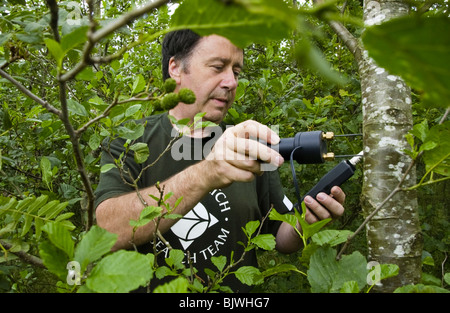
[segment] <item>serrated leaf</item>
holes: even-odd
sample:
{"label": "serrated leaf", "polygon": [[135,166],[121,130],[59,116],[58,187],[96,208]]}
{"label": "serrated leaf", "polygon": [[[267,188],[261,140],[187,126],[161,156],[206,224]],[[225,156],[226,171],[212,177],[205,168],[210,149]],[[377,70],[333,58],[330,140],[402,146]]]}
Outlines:
{"label": "serrated leaf", "polygon": [[251,221],[246,223],[245,228],[244,230],[248,237],[251,237],[253,234],[258,228],[260,224],[260,221],[256,220],[255,221]]}
{"label": "serrated leaf", "polygon": [[69,202],[61,202],[63,203],[59,203],[54,207],[46,213],[45,218],[48,219],[52,219],[56,217],[59,213],[67,207],[68,203]]}
{"label": "serrated leaf", "polygon": [[64,35],[61,39],[61,48],[64,53],[66,53],[70,50],[87,41],[87,32],[89,27],[87,26],[82,26],[75,29],[71,32],[68,34]]}
{"label": "serrated leaf", "polygon": [[42,219],[38,217],[36,217],[35,220],[35,226],[34,224],[35,230],[35,235],[37,240],[39,240],[41,236],[42,231],[42,227],[44,223]]}
{"label": "serrated leaf", "polygon": [[336,261],[336,250],[328,246],[323,247],[319,247],[310,258],[310,267],[307,273],[308,280],[311,285],[311,291],[320,293],[339,292],[346,281],[356,281],[359,287],[362,288],[366,285],[367,269],[367,261],[357,250],[350,255],[345,255],[338,261]]}
{"label": "serrated leaf", "polygon": [[134,150],[134,158],[135,162],[139,164],[143,163],[148,159],[149,155],[149,148],[147,144],[145,143],[137,143],[130,146],[130,148],[133,152]]}
{"label": "serrated leaf", "polygon": [[185,293],[188,291],[188,287],[189,283],[187,279],[183,277],[178,277],[171,281],[155,288],[154,293]]}
{"label": "serrated leaf", "polygon": [[128,292],[136,289],[140,286],[143,286],[148,283],[152,275],[153,255],[150,254],[146,255],[133,251],[120,250],[102,259],[93,269],[86,281],[87,287],[94,291],[102,293],[119,293]]}
{"label": "serrated leaf", "polygon": [[141,75],[143,74],[138,74],[133,83],[132,90],[132,94],[135,94],[140,92],[146,87],[146,83],[145,78]]}
{"label": "serrated leaf", "polygon": [[67,276],[67,272],[66,265],[70,260],[66,253],[56,247],[48,241],[43,241],[39,246],[39,254],[42,259],[44,264],[50,272],[58,276],[59,279],[65,281]]}
{"label": "serrated leaf", "polygon": [[165,259],[166,264],[173,268],[178,269],[184,268],[184,266],[182,263],[185,256],[183,251],[178,249],[171,249],[169,253],[169,257]]}
{"label": "serrated leaf", "polygon": [[353,232],[346,230],[324,230],[317,233],[312,236],[312,241],[318,245],[323,245],[327,244],[331,246],[332,247],[341,243],[345,242],[349,236],[353,234]]}
{"label": "serrated leaf", "polygon": [[17,202],[16,198],[11,198],[6,204],[0,207],[0,216],[4,214],[16,206],[18,202]]}
{"label": "serrated leaf", "polygon": [[111,251],[111,249],[117,240],[118,235],[110,233],[104,229],[94,225],[82,238],[80,242],[75,249],[74,259],[80,263],[81,267],[81,271],[84,272],[88,264],[98,260],[102,256]]}
{"label": "serrated leaf", "polygon": [[69,231],[63,226],[59,223],[54,222],[50,222],[45,224],[41,229],[48,234],[49,238],[53,245],[65,252],[70,259],[74,258],[73,257],[74,249],[74,242],[71,236]]}
{"label": "serrated leaf", "polygon": [[41,195],[41,196],[37,198],[28,206],[27,211],[28,214],[34,214],[37,209],[41,208],[44,204],[45,203],[47,203],[48,197],[47,195]]}
{"label": "serrated leaf", "polygon": [[33,217],[32,215],[26,215],[25,217],[25,221],[22,227],[22,231],[20,235],[22,237],[26,235],[30,229],[32,225]]}
{"label": "serrated leaf", "polygon": [[295,227],[297,223],[297,219],[294,215],[290,214],[281,214],[275,210],[273,208],[269,214],[269,218],[272,220],[276,220],[288,223],[290,225],[293,227]]}
{"label": "serrated leaf", "polygon": [[425,162],[427,170],[431,170],[442,175],[446,176],[450,176],[450,136],[447,135],[450,134],[450,121],[445,122],[445,123],[438,125],[432,127],[428,133],[425,140],[424,145],[430,142],[434,143],[433,147],[424,151],[423,158]]}
{"label": "serrated leaf", "polygon": [[226,265],[227,259],[225,256],[219,256],[217,257],[211,257],[211,260],[212,262],[217,268],[220,272],[224,269],[225,265]]}
{"label": "serrated leaf", "polygon": [[37,214],[39,216],[43,216],[47,214],[47,213],[53,211],[51,210],[59,204],[59,201],[57,200],[53,200],[47,203],[42,207],[40,209]]}
{"label": "serrated leaf", "polygon": [[340,293],[359,293],[359,289],[358,284],[356,281],[346,281],[342,286]]}
{"label": "serrated leaf", "polygon": [[54,58],[55,58],[58,69],[61,69],[62,65],[62,61],[64,57],[64,52],[60,44],[56,41],[50,38],[45,38],[44,41],[47,47]]}
{"label": "serrated leaf", "polygon": [[234,273],[236,277],[237,278],[243,283],[247,285],[255,285],[260,284],[264,281],[263,276],[260,271],[256,268],[252,266],[242,266],[235,272]]}
{"label": "serrated leaf", "polygon": [[450,95],[450,63],[446,61],[450,52],[450,24],[449,17],[436,15],[419,18],[415,16],[409,16],[390,20],[379,25],[367,27],[364,32],[363,37],[364,46],[369,52],[369,56],[375,60],[378,65],[386,69],[390,74],[400,76],[411,86],[425,91],[425,95],[430,98],[433,106],[447,108]]}
{"label": "serrated leaf", "polygon": [[289,35],[290,25],[276,16],[271,14],[269,10],[261,10],[258,15],[253,8],[251,13],[243,7],[234,3],[225,4],[221,1],[199,0],[185,0],[179,6],[171,18],[171,27],[179,29],[189,28],[201,35],[217,34],[228,38],[237,46],[243,48],[252,43],[266,43],[270,40],[276,40],[284,38]]}
{"label": "serrated leaf", "polygon": [[277,265],[266,270],[261,274],[265,277],[267,277],[280,273],[292,271],[298,271],[298,269],[294,266],[296,265],[290,264],[285,263],[283,264],[277,264]]}
{"label": "serrated leaf", "polygon": [[261,234],[251,239],[251,242],[261,248],[265,250],[273,250],[275,247],[275,237],[271,234]]}

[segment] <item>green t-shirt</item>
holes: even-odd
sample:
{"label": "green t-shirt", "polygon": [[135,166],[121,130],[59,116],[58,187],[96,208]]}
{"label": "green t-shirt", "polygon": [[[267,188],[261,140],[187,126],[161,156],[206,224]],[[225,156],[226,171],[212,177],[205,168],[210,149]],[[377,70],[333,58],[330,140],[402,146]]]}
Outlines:
{"label": "green t-shirt", "polygon": [[[224,188],[212,190],[188,213],[163,235],[173,248],[184,250],[187,259],[188,251],[193,266],[198,270],[198,275],[207,281],[203,268],[216,269],[209,259],[213,256],[226,256],[228,263],[233,250],[235,261],[241,256],[243,249],[239,242],[247,242],[246,237],[242,230],[248,221],[261,220],[272,206],[281,213],[288,213],[292,208],[292,204],[285,196],[277,171],[266,171],[251,182],[236,182]],[[151,186],[159,182],[163,185],[164,180],[198,162],[205,157],[224,130],[223,126],[207,138],[192,138],[184,135],[176,141],[170,150],[160,156],[173,138],[178,136],[178,132],[174,130],[166,113],[158,115],[154,115],[136,122],[145,124],[145,134],[136,141],[148,144],[150,155],[146,162],[139,164],[135,163],[132,151],[125,157],[125,168],[136,178],[143,168],[152,163],[159,157],[160,159],[143,173],[138,183],[140,189]],[[123,182],[123,178],[127,179],[127,175],[121,176],[116,168],[101,174],[99,184],[96,190],[96,206],[106,199],[136,191]],[[118,159],[124,148],[125,139],[116,139],[111,142],[107,141],[103,144],[102,165],[113,162],[113,158]],[[222,285],[229,286],[236,292],[250,291],[249,286],[241,284],[232,274]],[[239,266],[257,266],[256,254],[253,249],[247,253],[245,259]],[[275,235],[280,223],[268,220],[263,223],[263,233],[271,233]],[[164,258],[170,253],[163,242],[158,241],[157,245],[161,258],[157,264],[164,265]],[[153,241],[138,247],[141,253],[153,253]],[[150,286],[155,287],[153,280]],[[165,194],[171,191],[165,189]]]}

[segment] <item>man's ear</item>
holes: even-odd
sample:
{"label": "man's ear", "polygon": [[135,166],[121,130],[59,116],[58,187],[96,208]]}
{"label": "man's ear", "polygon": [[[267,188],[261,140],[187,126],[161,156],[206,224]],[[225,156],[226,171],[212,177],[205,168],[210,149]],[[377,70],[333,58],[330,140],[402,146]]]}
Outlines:
{"label": "man's ear", "polygon": [[168,72],[171,78],[173,78],[176,82],[178,84],[182,83],[181,82],[181,76],[182,66],[180,61],[176,61],[174,57],[171,57],[169,61],[168,68]]}

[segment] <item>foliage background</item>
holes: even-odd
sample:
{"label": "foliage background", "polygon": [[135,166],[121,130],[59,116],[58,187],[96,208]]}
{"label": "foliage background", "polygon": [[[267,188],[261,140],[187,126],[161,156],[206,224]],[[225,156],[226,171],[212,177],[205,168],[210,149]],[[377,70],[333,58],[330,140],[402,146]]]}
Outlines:
{"label": "foliage background", "polygon": [[[336,134],[361,133],[361,95],[358,74],[353,57],[327,25],[321,21],[312,17],[304,22],[313,44],[322,51],[324,58],[347,80],[340,85],[325,78],[316,71],[303,66],[294,56],[292,47],[304,38],[295,34],[287,39],[272,41],[266,44],[251,44],[245,51],[245,69],[240,79],[235,103],[227,118],[227,123],[236,123],[251,118],[268,125],[279,125],[280,137],[292,137],[296,132],[313,130],[332,131]],[[47,196],[47,202],[54,200],[68,203],[61,211],[76,240],[82,237],[86,222],[86,199],[73,156],[73,147],[60,119],[18,91],[6,79],[0,78],[0,105],[0,205],[4,205],[11,198],[24,199],[30,196]],[[52,37],[49,10],[43,1],[1,0],[0,5],[0,64],[19,81],[35,94],[56,105],[58,100],[57,66],[43,40]],[[156,39],[134,47],[112,62],[89,67],[68,84],[68,106],[72,123],[78,128],[100,113],[116,99],[126,99],[143,91],[156,92],[162,88],[162,77],[160,67],[160,35]],[[423,233],[425,238],[423,283],[441,286],[441,274],[449,271],[447,256],[449,244],[448,210],[450,203],[449,197],[449,180],[418,189]],[[86,166],[94,189],[99,175],[99,147],[101,141],[115,131],[120,123],[158,112],[151,102],[131,102],[113,107],[108,117],[88,128],[80,140]],[[47,271],[24,263],[12,254],[0,253],[0,290],[7,292],[55,292],[55,277]],[[113,35],[102,40],[92,53],[100,57],[114,53],[121,47],[139,39],[142,34],[151,35],[168,28],[170,16],[168,7],[163,7],[123,27]],[[38,246],[42,238],[31,232],[23,234],[22,220],[13,230],[8,216],[2,215],[0,222],[0,238],[11,245],[10,252],[24,251],[32,255],[39,255]],[[362,222],[359,198],[363,175],[358,171],[343,187],[347,195],[345,215],[331,228],[355,230]],[[286,272],[269,278],[256,289],[263,292],[304,292],[309,290],[306,278],[296,272]],[[59,5],[61,36],[67,35],[77,28],[88,23],[86,3],[60,1]],[[306,192],[338,162],[296,166],[301,191]],[[445,109],[423,105],[420,93],[413,91],[415,125],[426,121],[430,127],[438,123]],[[299,255],[283,255],[271,251],[260,253],[260,267],[266,269],[285,262],[302,267]],[[103,1],[100,21],[103,25],[132,8],[129,1]],[[363,148],[359,137],[347,137],[334,140],[329,148],[337,154],[355,154]],[[358,18],[362,16],[361,2],[357,1],[336,2],[344,14]],[[287,195],[294,201],[293,181],[289,166],[285,163],[280,171]],[[68,69],[78,62],[83,46],[81,42],[67,54],[65,61]],[[351,244],[349,252],[359,251],[365,256],[367,247],[363,233]],[[349,23],[348,27],[358,38],[363,30],[357,25]],[[425,164],[418,163],[418,177],[425,173]],[[438,5],[436,10],[446,10]]]}

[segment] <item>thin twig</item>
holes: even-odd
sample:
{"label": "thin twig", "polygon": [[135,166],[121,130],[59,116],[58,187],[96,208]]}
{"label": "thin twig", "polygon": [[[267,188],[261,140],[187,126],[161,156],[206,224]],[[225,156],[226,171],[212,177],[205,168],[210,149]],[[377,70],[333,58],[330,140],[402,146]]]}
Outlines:
{"label": "thin twig", "polygon": [[19,82],[19,81],[16,80],[11,76],[2,70],[0,68],[0,76],[1,76],[11,82],[17,88],[28,97],[30,98],[41,105],[50,112],[60,117],[62,113],[48,102],[42,99],[33,93]]}

